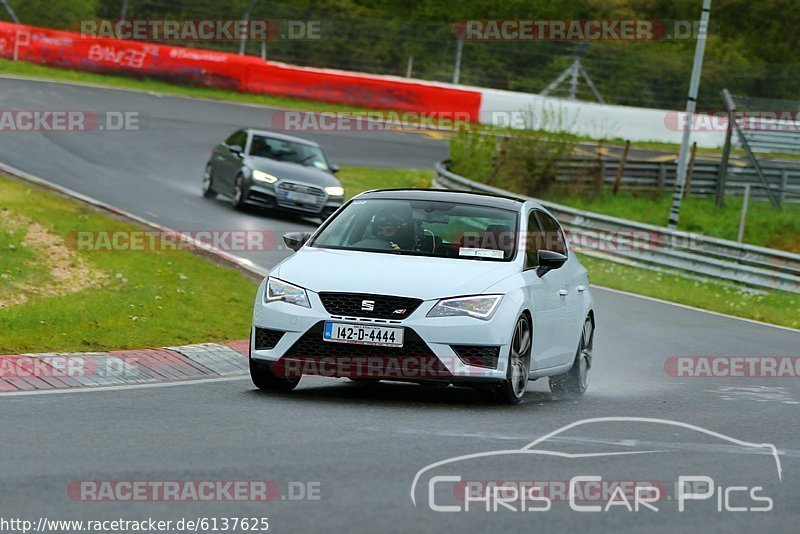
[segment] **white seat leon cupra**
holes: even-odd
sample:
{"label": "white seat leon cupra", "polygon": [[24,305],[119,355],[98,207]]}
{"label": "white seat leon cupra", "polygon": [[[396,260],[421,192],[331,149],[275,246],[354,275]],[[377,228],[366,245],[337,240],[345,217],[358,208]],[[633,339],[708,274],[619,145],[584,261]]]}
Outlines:
{"label": "white seat leon cupra", "polygon": [[250,349],[250,367],[253,384],[264,390],[289,391],[296,387],[303,374],[342,377],[365,382],[388,380],[446,384],[476,388],[485,398],[516,405],[523,399],[528,381],[548,376],[551,390],[558,395],[581,395],[586,391],[591,371],[595,314],[586,271],[571,251],[562,228],[546,209],[534,201],[465,192],[408,189],[371,191],[355,196],[313,233],[286,233],[283,240],[295,253],[275,267],[259,287],[254,307]]}

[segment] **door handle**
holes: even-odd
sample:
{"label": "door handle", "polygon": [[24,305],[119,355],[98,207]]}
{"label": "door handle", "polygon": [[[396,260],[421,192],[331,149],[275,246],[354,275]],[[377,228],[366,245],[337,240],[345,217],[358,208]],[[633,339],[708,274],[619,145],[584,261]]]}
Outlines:
{"label": "door handle", "polygon": [[587,289],[585,285],[578,285],[576,289],[578,290],[576,291],[582,292],[586,290]]}
{"label": "door handle", "polygon": [[568,294],[568,290],[566,289],[560,289],[558,292],[559,295],[562,296],[567,296]]}

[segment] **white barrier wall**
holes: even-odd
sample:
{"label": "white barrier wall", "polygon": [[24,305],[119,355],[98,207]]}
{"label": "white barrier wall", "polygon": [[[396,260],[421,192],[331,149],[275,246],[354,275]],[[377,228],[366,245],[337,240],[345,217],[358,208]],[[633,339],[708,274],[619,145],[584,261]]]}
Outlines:
{"label": "white barrier wall", "polygon": [[[511,116],[512,127],[526,127],[543,128],[547,130],[565,130],[575,134],[607,139],[620,138],[634,141],[654,141],[680,143],[682,136],[677,120],[678,112],[674,111],[575,101],[538,95],[491,89],[474,88],[481,92],[480,123],[509,126],[508,121]],[[715,131],[693,131],[691,140],[697,142],[698,146],[712,148],[724,145],[726,121],[724,126],[716,125]],[[518,120],[521,115],[525,116],[525,120]]]}

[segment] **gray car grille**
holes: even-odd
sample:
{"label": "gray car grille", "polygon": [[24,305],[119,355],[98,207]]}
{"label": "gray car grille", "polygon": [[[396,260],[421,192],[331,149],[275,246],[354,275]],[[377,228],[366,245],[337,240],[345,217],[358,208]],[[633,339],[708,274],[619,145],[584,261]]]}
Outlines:
{"label": "gray car grille", "polygon": [[[324,202],[325,196],[324,190],[320,188],[292,182],[280,182],[277,186],[277,200],[278,204],[291,207],[298,206],[296,205],[318,207]],[[299,203],[286,198],[287,192],[294,192],[311,195],[315,198],[315,202],[311,203],[303,202]]]}

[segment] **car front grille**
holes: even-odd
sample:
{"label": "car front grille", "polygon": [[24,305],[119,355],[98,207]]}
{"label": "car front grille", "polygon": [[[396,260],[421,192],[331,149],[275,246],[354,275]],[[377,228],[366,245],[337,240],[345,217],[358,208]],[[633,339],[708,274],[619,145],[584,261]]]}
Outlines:
{"label": "car front grille", "polygon": [[398,320],[406,318],[418,308],[423,301],[420,299],[392,296],[351,293],[320,292],[319,296],[327,312],[333,315],[347,317],[360,317]]}
{"label": "car front grille", "polygon": [[500,350],[500,346],[484,346],[462,345],[451,345],[451,347],[462,362],[468,365],[482,367],[492,369],[496,369],[498,363]]}
{"label": "car front grille", "polygon": [[255,328],[255,340],[254,345],[256,350],[272,350],[277,344],[283,336],[285,332],[281,331],[259,328]]}
{"label": "car front grille", "polygon": [[443,363],[434,354],[425,342],[411,329],[405,328],[403,347],[374,346],[329,342],[323,340],[324,322],[319,322],[307,331],[285,354],[277,364],[285,366],[286,374],[299,367],[304,374],[321,374],[333,376],[408,379],[451,378],[452,376]]}
{"label": "car front grille", "polygon": [[[318,208],[324,203],[325,193],[323,189],[317,187],[291,182],[283,182],[278,183],[276,190],[276,200],[279,205],[287,207],[314,208]],[[292,192],[300,193],[313,196],[315,200],[311,203],[293,201],[286,198],[286,194]]]}

